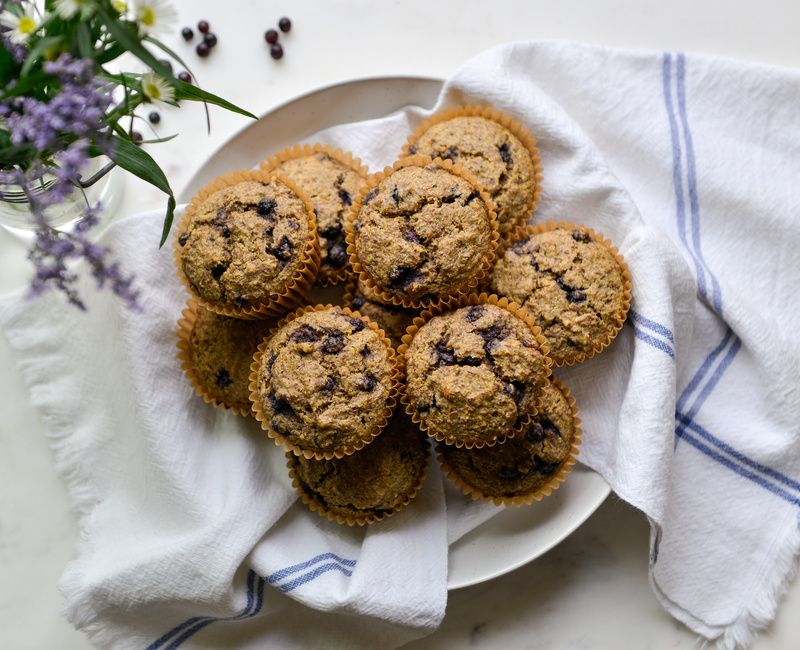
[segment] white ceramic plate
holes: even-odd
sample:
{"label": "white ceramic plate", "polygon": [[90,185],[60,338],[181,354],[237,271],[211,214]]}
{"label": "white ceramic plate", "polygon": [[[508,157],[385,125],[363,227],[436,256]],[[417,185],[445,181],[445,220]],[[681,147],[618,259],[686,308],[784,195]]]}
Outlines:
{"label": "white ceramic plate", "polygon": [[[357,80],[322,88],[294,99],[274,109],[236,134],[208,158],[192,177],[178,199],[182,202],[189,200],[195,191],[215,177],[232,169],[253,167],[269,154],[325,128],[338,124],[380,117],[409,104],[428,107],[434,104],[442,84],[438,79],[410,77],[383,77]],[[504,510],[454,543],[450,548],[448,589],[456,589],[480,583],[507,573],[538,557],[563,540],[591,515],[608,496],[610,489],[601,476],[579,464],[564,485],[550,497],[532,506]]]}

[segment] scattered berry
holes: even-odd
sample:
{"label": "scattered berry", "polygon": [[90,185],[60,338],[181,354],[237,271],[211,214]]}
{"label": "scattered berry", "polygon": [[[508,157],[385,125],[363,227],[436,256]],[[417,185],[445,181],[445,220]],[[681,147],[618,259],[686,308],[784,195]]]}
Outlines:
{"label": "scattered berry", "polygon": [[192,78],[190,74],[189,73],[185,71],[181,71],[178,75],[178,79],[183,82],[187,83],[191,83],[192,82]]}
{"label": "scattered berry", "polygon": [[208,56],[210,52],[210,47],[205,41],[200,43],[196,47],[196,52],[199,56],[204,58]]}
{"label": "scattered berry", "polygon": [[143,137],[141,133],[137,131],[131,131],[131,138],[134,143],[138,144],[142,142],[143,141]]}
{"label": "scattered berry", "polygon": [[264,36],[267,43],[271,45],[276,44],[278,40],[279,36],[278,32],[274,29],[270,29],[266,31]]}
{"label": "scattered berry", "polygon": [[160,122],[160,118],[161,120],[160,114],[156,111],[151,111],[148,115],[148,119],[150,123],[155,124],[161,123]]}
{"label": "scattered berry", "polygon": [[210,27],[208,22],[204,20],[200,20],[202,21],[199,21],[197,27],[199,32],[205,34],[209,32]]}
{"label": "scattered berry", "polygon": [[159,63],[160,63],[169,70],[170,74],[174,73],[173,72],[173,67],[171,62],[167,59],[159,59]]}
{"label": "scattered berry", "polygon": [[289,32],[291,28],[291,20],[287,17],[283,17],[279,20],[278,25],[281,31],[285,33]]}
{"label": "scattered berry", "polygon": [[194,33],[192,29],[188,27],[184,27],[181,32],[182,37],[185,41],[189,41],[193,39]]}
{"label": "scattered berry", "polygon": [[203,42],[207,44],[211,48],[215,47],[219,41],[214,33],[209,33],[205,35]]}
{"label": "scattered berry", "polygon": [[270,52],[272,58],[277,60],[283,58],[283,49],[280,44],[276,43],[276,44],[271,45]]}

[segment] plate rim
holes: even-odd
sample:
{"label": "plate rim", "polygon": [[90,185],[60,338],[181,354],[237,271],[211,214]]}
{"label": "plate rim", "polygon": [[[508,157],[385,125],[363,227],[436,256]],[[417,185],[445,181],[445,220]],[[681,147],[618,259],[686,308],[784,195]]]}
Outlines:
{"label": "plate rim", "polygon": [[[446,80],[434,76],[407,74],[390,74],[348,78],[315,87],[308,91],[286,99],[260,114],[257,120],[246,123],[233,132],[207,155],[200,162],[177,194],[179,203],[186,203],[192,197],[187,195],[187,190],[197,184],[198,178],[211,160],[228,147],[246,132],[256,127],[259,122],[272,114],[317,95],[344,86],[361,83],[404,82],[433,82],[443,86]],[[610,485],[599,472],[581,463],[588,470],[602,481],[603,489],[598,489],[591,508],[573,521],[542,548],[522,559],[512,562],[503,568],[470,580],[452,585],[448,569],[447,591],[455,591],[487,582],[512,572],[544,555],[572,534],[592,516],[612,492]],[[448,563],[450,555],[448,551]]]}

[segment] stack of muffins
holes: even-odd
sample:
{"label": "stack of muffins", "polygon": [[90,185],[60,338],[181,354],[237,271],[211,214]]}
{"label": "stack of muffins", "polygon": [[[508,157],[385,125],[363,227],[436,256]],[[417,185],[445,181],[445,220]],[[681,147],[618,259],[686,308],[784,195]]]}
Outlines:
{"label": "stack of muffins", "polygon": [[[551,493],[566,477],[577,457],[581,433],[576,401],[550,367],[581,363],[609,345],[625,321],[631,298],[630,276],[620,255],[602,234],[568,222],[529,224],[540,194],[541,166],[535,140],[521,124],[491,108],[466,106],[436,114],[413,131],[396,164],[371,176],[354,156],[322,145],[290,147],[266,160],[257,171],[235,171],[210,183],[193,199],[176,231],[175,259],[179,277],[192,296],[178,326],[179,359],[193,388],[206,402],[242,415],[253,415],[272,439],[286,450],[289,472],[299,496],[310,509],[342,524],[362,525],[381,520],[409,504],[425,480],[431,437],[444,473],[469,496],[499,505],[526,505]],[[315,304],[316,287],[343,286],[338,304]]]}

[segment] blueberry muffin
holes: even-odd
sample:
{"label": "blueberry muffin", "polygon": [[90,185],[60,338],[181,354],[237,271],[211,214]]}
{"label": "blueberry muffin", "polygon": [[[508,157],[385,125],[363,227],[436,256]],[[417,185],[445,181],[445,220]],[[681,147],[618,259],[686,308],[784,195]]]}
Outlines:
{"label": "blueberry muffin", "polygon": [[191,300],[179,324],[179,353],[184,371],[197,393],[215,405],[221,405],[243,415],[250,414],[249,383],[250,367],[258,346],[275,323],[271,320],[257,320],[251,321],[232,318],[217,314],[202,307]]}
{"label": "blueberry muffin", "polygon": [[383,432],[370,444],[351,455],[340,459],[320,460],[297,457],[287,452],[289,465],[295,486],[303,500],[311,509],[342,523],[361,525],[374,522],[393,514],[408,504],[419,490],[427,468],[428,458],[428,443],[426,438],[404,413],[397,412]]}
{"label": "blueberry muffin", "polygon": [[322,284],[331,284],[342,280],[346,277],[348,264],[344,228],[344,216],[366,182],[366,170],[357,159],[343,152],[318,145],[302,147],[295,146],[276,154],[265,163],[263,168],[276,171],[283,177],[293,182],[308,198],[314,209],[320,241],[321,259],[318,282]]}
{"label": "blueberry muffin", "polygon": [[542,389],[539,412],[522,432],[503,444],[481,449],[468,449],[439,444],[437,451],[447,474],[461,483],[466,492],[484,497],[501,500],[516,497],[541,496],[544,487],[554,488],[574,462],[579,442],[579,431],[574,402],[567,388],[558,381],[548,381]]}
{"label": "blueberry muffin", "polygon": [[447,159],[459,164],[472,173],[494,201],[501,236],[506,236],[516,227],[529,219],[534,210],[538,191],[538,176],[539,158],[534,139],[511,120],[491,110],[467,107],[435,116],[420,126],[409,139],[404,152]]}
{"label": "blueberry muffin", "polygon": [[394,407],[396,387],[394,351],[375,325],[359,314],[343,308],[329,306],[299,310],[262,345],[256,357],[257,365],[251,375],[251,398],[256,416],[270,435],[295,453],[322,458],[342,457],[372,441],[385,425]]}
{"label": "blueberry muffin", "polygon": [[[256,310],[273,305],[278,298],[289,295],[312,265],[315,273],[319,254],[313,213],[302,194],[285,181],[262,172],[239,172],[216,181],[198,195],[188,208],[177,237],[177,253],[180,272],[184,275],[189,288],[207,308],[229,315]],[[299,302],[298,296],[289,302]]]}
{"label": "blueberry muffin", "polygon": [[348,226],[349,253],[362,281],[380,294],[384,301],[416,308],[447,296],[466,292],[485,276],[492,261],[498,238],[496,220],[491,202],[470,177],[448,162],[416,157],[396,163],[395,167],[373,178],[371,185],[349,215]]}
{"label": "blueberry muffin", "polygon": [[492,279],[492,290],[519,304],[540,328],[548,342],[551,356],[557,365],[575,364],[596,354],[613,340],[625,319],[630,305],[629,273],[615,253],[601,236],[581,226],[546,224],[537,229],[529,228],[525,237],[508,249],[496,263]]}
{"label": "blueberry muffin", "polygon": [[468,447],[490,445],[505,437],[513,435],[536,410],[541,388],[549,374],[549,360],[543,353],[535,334],[527,323],[509,310],[496,304],[475,304],[432,317],[416,331],[409,345],[401,348],[405,362],[407,383],[405,400],[430,435],[449,444]]}
{"label": "blueberry muffin", "polygon": [[414,317],[419,315],[419,310],[413,309],[408,309],[383,301],[375,291],[370,289],[357,279],[351,281],[345,294],[345,303],[351,308],[360,312],[378,324],[387,336],[392,344],[396,348],[400,345],[407,328],[412,324]]}

